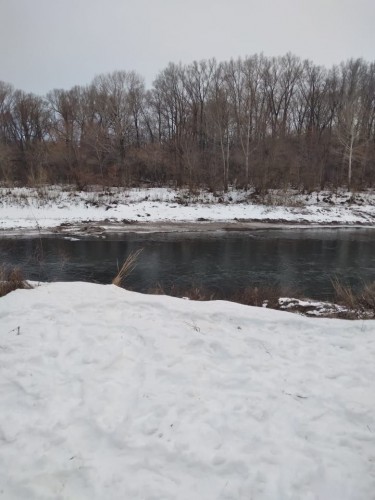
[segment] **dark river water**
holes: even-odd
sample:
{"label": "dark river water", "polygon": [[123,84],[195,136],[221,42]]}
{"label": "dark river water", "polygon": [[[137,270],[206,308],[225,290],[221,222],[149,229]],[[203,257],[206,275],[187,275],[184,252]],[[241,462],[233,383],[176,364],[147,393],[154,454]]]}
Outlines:
{"label": "dark river water", "polygon": [[331,280],[336,277],[355,287],[375,280],[375,229],[305,229],[279,230],[269,229],[233,233],[197,234],[143,234],[109,235],[105,238],[84,238],[74,241],[57,237],[0,239],[0,262],[19,266],[27,279],[45,281],[63,280],[68,281],[76,280],[103,283],[110,283],[127,255],[138,248],[143,248],[136,268],[127,279],[125,286],[136,291],[147,291],[159,284],[166,289],[172,285],[179,287],[202,286],[213,291],[232,292],[249,286],[278,285],[295,288],[302,294],[314,298],[331,298],[333,290]]}

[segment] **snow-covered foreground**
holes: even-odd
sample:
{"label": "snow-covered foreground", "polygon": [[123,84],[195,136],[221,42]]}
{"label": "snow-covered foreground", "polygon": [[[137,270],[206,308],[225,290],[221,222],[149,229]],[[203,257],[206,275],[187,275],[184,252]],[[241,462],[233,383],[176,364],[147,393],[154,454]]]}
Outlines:
{"label": "snow-covered foreground", "polygon": [[0,188],[0,230],[26,228],[49,229],[64,223],[101,222],[107,223],[138,222],[195,222],[201,219],[214,222],[235,220],[327,224],[375,224],[375,193],[369,192],[353,195],[343,192],[337,195],[327,192],[315,193],[305,196],[292,191],[271,193],[263,199],[263,204],[249,193],[233,190],[228,193],[215,196],[211,193],[203,192],[193,195],[187,191],[162,188],[120,190],[83,192],[65,191],[58,187],[51,187],[39,189],[15,188],[11,189]]}
{"label": "snow-covered foreground", "polygon": [[375,322],[311,319],[287,313],[223,302],[197,303],[180,299],[136,294],[116,287],[83,283],[53,283],[31,290],[18,290],[0,300],[0,497],[8,499],[132,499],[221,499],[370,500],[375,498]]}

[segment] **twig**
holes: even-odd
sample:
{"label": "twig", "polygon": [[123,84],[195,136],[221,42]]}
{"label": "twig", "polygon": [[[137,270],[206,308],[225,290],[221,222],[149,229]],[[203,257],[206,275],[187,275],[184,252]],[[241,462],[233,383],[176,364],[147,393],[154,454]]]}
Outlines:
{"label": "twig", "polygon": [[283,393],[292,397],[296,397],[300,399],[309,399],[307,398],[309,397],[305,396],[299,394],[295,394],[289,393],[285,391],[282,391]]}
{"label": "twig", "polygon": [[11,333],[17,331],[16,335],[20,335],[20,326],[17,326],[17,327],[9,331],[9,333]]}
{"label": "twig", "polygon": [[192,328],[193,328],[194,331],[199,332],[200,332],[200,328],[194,323],[185,322],[185,324]]}

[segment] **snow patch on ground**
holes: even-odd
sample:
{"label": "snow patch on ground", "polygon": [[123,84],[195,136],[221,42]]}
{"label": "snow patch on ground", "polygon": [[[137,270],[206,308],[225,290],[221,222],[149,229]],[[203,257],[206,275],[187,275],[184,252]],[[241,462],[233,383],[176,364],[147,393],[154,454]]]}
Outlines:
{"label": "snow patch on ground", "polygon": [[0,300],[0,494],[7,499],[146,499],[281,499],[366,500],[374,498],[375,484],[375,321],[351,321],[308,318],[283,312],[223,302],[195,302],[167,297],[142,295],[115,287],[85,283],[55,283],[40,286],[33,290],[16,290]]}
{"label": "snow patch on ground", "polygon": [[372,311],[358,311],[352,310],[344,306],[330,302],[307,299],[302,300],[300,299],[283,297],[278,299],[280,309],[295,312],[299,312],[306,315],[320,317],[318,316],[330,317],[334,316],[338,317],[342,316],[349,317],[358,317],[362,315],[363,318],[369,318],[373,317]]}
{"label": "snow patch on ground", "polygon": [[137,189],[82,192],[64,190],[59,187],[37,188],[0,188],[0,229],[35,228],[43,229],[56,227],[64,223],[75,223],[104,221],[118,223],[130,221],[147,222],[194,222],[199,220],[216,221],[268,221],[277,222],[329,224],[373,224],[375,220],[375,196],[373,192],[366,192],[355,195],[343,192],[336,194],[325,192],[313,193],[307,196],[292,191],[282,192],[278,191],[272,192],[261,198],[253,193],[235,190],[219,195],[202,191],[196,194],[192,194],[185,190],[178,191],[166,188]]}

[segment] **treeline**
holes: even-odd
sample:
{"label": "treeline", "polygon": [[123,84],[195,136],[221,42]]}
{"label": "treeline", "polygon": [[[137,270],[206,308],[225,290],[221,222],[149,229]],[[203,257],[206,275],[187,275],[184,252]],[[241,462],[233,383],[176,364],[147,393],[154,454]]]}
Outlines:
{"label": "treeline", "polygon": [[96,77],[89,86],[77,86],[69,90],[53,90],[43,97],[16,90],[9,84],[0,81],[0,182],[28,184],[49,183],[74,183],[81,189],[90,184],[135,186],[143,183],[224,189],[231,185],[244,188],[253,187],[259,191],[288,186],[309,190],[317,188],[347,186],[354,189],[373,186],[375,178],[375,64],[355,59],[328,69],[288,54],[282,57],[270,58],[260,55],[219,63],[213,59],[185,65],[170,64],[158,74],[151,89],[147,90],[142,77],[134,72],[119,71]]}

